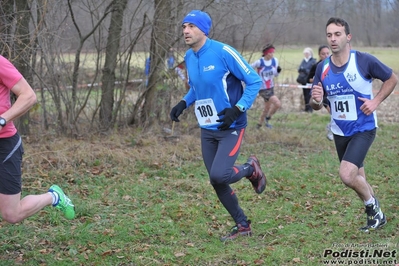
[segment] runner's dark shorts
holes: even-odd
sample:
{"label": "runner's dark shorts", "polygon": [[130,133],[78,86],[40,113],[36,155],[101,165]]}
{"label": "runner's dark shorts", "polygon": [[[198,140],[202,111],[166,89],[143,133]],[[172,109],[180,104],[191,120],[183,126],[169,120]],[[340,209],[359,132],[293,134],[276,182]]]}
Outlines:
{"label": "runner's dark shorts", "polygon": [[269,89],[263,89],[259,91],[259,95],[263,98],[265,102],[270,100],[269,99],[273,96],[274,96],[274,87],[273,87]]}
{"label": "runner's dark shorts", "polygon": [[376,127],[374,130],[357,133],[352,136],[346,137],[342,136],[334,135],[334,139],[337,152],[340,162],[343,160],[350,162],[354,164],[359,168],[363,167],[363,163],[368,151],[372,144],[375,138],[376,134]]}
{"label": "runner's dark shorts", "polygon": [[9,138],[0,138],[0,193],[10,195],[14,195],[20,193],[22,186],[21,182],[22,168],[22,163],[23,147],[21,138],[18,133],[13,136]]}

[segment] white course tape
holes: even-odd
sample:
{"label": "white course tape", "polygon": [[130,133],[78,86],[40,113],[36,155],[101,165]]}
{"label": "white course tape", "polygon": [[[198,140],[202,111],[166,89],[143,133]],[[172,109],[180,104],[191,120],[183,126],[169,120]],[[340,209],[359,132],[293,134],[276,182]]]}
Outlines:
{"label": "white course tape", "polygon": [[281,87],[292,88],[300,88],[311,89],[312,84],[301,85],[289,84],[277,84],[276,88],[277,87]]}

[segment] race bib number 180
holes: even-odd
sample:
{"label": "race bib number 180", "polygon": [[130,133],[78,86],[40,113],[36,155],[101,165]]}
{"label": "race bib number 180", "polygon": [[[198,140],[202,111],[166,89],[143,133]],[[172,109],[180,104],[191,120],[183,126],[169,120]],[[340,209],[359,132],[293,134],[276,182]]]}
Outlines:
{"label": "race bib number 180", "polygon": [[217,115],[217,113],[216,108],[212,99],[210,97],[209,99],[197,100],[195,103],[195,112],[197,119],[198,122],[200,126],[203,126],[217,124],[219,123],[215,121],[219,119]]}

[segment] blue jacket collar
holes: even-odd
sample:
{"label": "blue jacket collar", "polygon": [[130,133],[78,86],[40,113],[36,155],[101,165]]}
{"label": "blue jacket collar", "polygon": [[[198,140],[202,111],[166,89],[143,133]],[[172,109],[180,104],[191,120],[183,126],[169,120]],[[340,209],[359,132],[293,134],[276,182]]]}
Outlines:
{"label": "blue jacket collar", "polygon": [[198,57],[205,53],[210,46],[212,42],[213,41],[209,38],[207,38],[207,39],[203,46],[196,52],[193,53]]}

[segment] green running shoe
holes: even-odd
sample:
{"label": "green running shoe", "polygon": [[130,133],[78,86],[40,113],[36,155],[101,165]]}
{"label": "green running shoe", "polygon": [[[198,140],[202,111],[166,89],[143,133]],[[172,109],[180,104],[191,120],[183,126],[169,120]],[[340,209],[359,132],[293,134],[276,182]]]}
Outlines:
{"label": "green running shoe", "polygon": [[56,185],[52,185],[49,189],[48,191],[54,193],[54,192],[58,194],[59,198],[58,202],[54,205],[53,206],[61,210],[64,214],[66,218],[67,219],[71,220],[75,218],[75,209],[73,204],[71,200],[68,198],[60,187]]}

